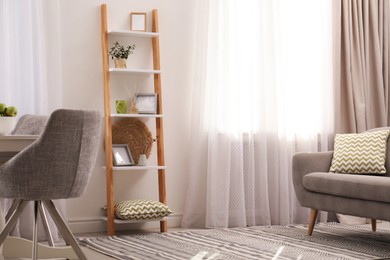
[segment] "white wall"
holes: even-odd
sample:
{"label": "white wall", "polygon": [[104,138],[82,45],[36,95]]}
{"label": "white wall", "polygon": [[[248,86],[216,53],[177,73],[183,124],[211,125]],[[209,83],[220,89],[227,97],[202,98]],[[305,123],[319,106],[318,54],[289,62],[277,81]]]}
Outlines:
{"label": "white wall", "polygon": [[[153,9],[159,9],[160,45],[162,77],[164,122],[165,157],[167,168],[166,174],[167,190],[167,204],[174,212],[174,218],[167,223],[170,227],[180,225],[180,219],[184,204],[184,199],[187,183],[187,166],[189,158],[190,114],[193,56],[192,57],[195,1],[171,0],[107,0],[108,18],[108,29],[129,29],[129,12],[149,12]],[[63,107],[78,109],[99,109],[103,114],[103,77],[102,72],[100,10],[101,1],[93,0],[84,1],[74,0],[60,0],[62,30],[62,34]],[[101,208],[106,202],[104,163],[103,147],[86,193],[83,197],[67,201],[67,214],[72,229],[76,232],[85,232],[105,230],[106,224],[98,220],[102,213]],[[134,172],[126,173],[121,172],[114,174],[116,200],[139,197],[158,199],[157,182],[157,173]],[[143,228],[158,227],[158,222],[145,224],[129,225],[124,228]]]}

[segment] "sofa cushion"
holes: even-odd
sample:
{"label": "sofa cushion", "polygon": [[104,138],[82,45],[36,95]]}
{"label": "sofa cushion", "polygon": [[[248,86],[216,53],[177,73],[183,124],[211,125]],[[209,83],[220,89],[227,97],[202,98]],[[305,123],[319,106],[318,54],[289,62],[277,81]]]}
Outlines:
{"label": "sofa cushion", "polygon": [[386,172],[385,164],[386,160],[387,140],[390,130],[380,130],[382,131],[366,132],[358,134],[336,134],[334,146],[335,147],[331,165],[330,172],[345,173],[372,174],[385,174]]}
{"label": "sofa cushion", "polygon": [[[390,128],[390,127],[379,127],[381,128],[376,128],[367,130],[366,132],[373,132],[383,130],[389,130]],[[390,156],[386,156],[386,161],[385,165],[386,169],[390,169]],[[390,142],[387,142],[387,150],[389,153],[390,149]],[[387,171],[387,174],[389,174],[389,171]]]}
{"label": "sofa cushion", "polygon": [[303,178],[303,184],[306,189],[315,192],[358,199],[390,203],[390,177],[386,176],[362,175],[342,174],[338,174],[326,172],[315,172],[305,175]]}

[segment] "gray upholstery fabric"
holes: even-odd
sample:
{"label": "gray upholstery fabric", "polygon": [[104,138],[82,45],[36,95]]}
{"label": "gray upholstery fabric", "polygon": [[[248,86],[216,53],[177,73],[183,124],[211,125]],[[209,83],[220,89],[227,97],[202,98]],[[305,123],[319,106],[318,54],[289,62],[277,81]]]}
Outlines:
{"label": "gray upholstery fabric", "polygon": [[10,160],[0,166],[0,197],[5,198],[16,198],[30,200],[58,199],[78,197],[84,192],[96,159],[98,147],[100,140],[101,118],[100,114],[96,111],[67,110],[61,109],[53,112],[48,121],[44,130],[37,140]]}
{"label": "gray upholstery fabric", "polygon": [[[293,156],[292,166],[293,182],[296,195],[301,206],[316,209],[381,220],[390,220],[390,189],[389,168],[390,157],[389,140],[388,143],[386,164],[387,174],[383,176],[364,175],[359,177],[351,174],[341,174],[329,173],[333,152],[309,153],[298,153]],[[378,130],[383,128],[369,130],[372,131]]]}
{"label": "gray upholstery fabric", "polygon": [[345,197],[360,199],[371,200],[390,203],[389,189],[390,187],[390,178],[383,178],[383,176],[379,176],[343,174],[319,172],[316,172],[305,175],[303,179],[304,188],[310,191],[328,194]]}
{"label": "gray upholstery fabric", "polygon": [[[390,176],[390,143],[388,138],[387,147],[387,155],[385,165],[385,169],[386,167],[387,171],[386,175],[389,176]],[[380,128],[376,128],[365,131],[366,132],[370,132],[374,131],[385,130],[390,129],[390,127],[382,127]]]}
{"label": "gray upholstery fabric", "polygon": [[20,117],[15,127],[10,134],[15,135],[40,135],[43,130],[45,126],[48,119],[48,116],[36,115],[27,114]]}
{"label": "gray upholstery fabric", "polygon": [[[48,119],[48,116],[26,114],[21,116],[11,134],[16,135],[40,135],[44,129]],[[20,216],[18,225],[16,225],[12,233],[13,236],[19,236],[28,239],[32,240],[33,235],[32,228],[34,223],[34,219],[32,217],[34,213],[34,203],[30,202],[23,211]],[[47,240],[46,234],[44,231],[44,227],[42,223],[41,217],[39,214],[38,226],[38,241],[43,241]],[[48,223],[50,227],[53,239],[58,241],[58,231],[50,215],[47,216]],[[57,208],[60,212],[62,216],[65,216],[65,200],[57,200],[53,203],[55,203]],[[14,199],[3,199],[3,208],[7,210],[9,209]]]}

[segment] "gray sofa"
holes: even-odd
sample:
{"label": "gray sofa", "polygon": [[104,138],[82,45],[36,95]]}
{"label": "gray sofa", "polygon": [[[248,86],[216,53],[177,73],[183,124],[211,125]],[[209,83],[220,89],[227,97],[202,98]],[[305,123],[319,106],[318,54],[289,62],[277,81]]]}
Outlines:
{"label": "gray sofa", "polygon": [[[308,235],[312,235],[313,230],[317,216],[318,210],[322,210],[332,212],[362,217],[371,218],[372,228],[374,232],[376,229],[376,220],[385,220],[390,221],[390,144],[388,140],[387,145],[387,154],[385,166],[387,170],[386,174],[381,176],[373,175],[342,174],[332,173],[329,172],[332,160],[333,152],[303,153],[298,153],[293,156],[292,166],[293,182],[296,195],[301,206],[311,208],[309,219]],[[388,128],[377,128],[369,131],[375,131],[381,129],[390,129]]]}

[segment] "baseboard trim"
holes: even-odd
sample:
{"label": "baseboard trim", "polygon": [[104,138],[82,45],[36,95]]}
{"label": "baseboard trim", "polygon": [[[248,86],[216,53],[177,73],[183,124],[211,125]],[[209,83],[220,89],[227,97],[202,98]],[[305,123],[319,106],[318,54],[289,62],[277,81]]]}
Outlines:
{"label": "baseboard trim", "polygon": [[106,231],[106,226],[104,222],[98,217],[74,217],[70,218],[67,218],[68,224],[70,228],[73,233],[81,233],[98,232],[102,232]]}
{"label": "baseboard trim", "polygon": [[[68,224],[73,233],[77,234],[78,233],[86,233],[103,232],[107,232],[106,222],[99,217],[70,217],[66,220],[68,220]],[[120,231],[121,230],[126,230],[149,229],[159,229],[159,221],[152,221],[150,222],[140,223],[118,224],[115,225],[116,230]],[[168,225],[168,231],[170,227],[175,228],[180,227],[181,225],[182,214],[174,214],[167,217]]]}

